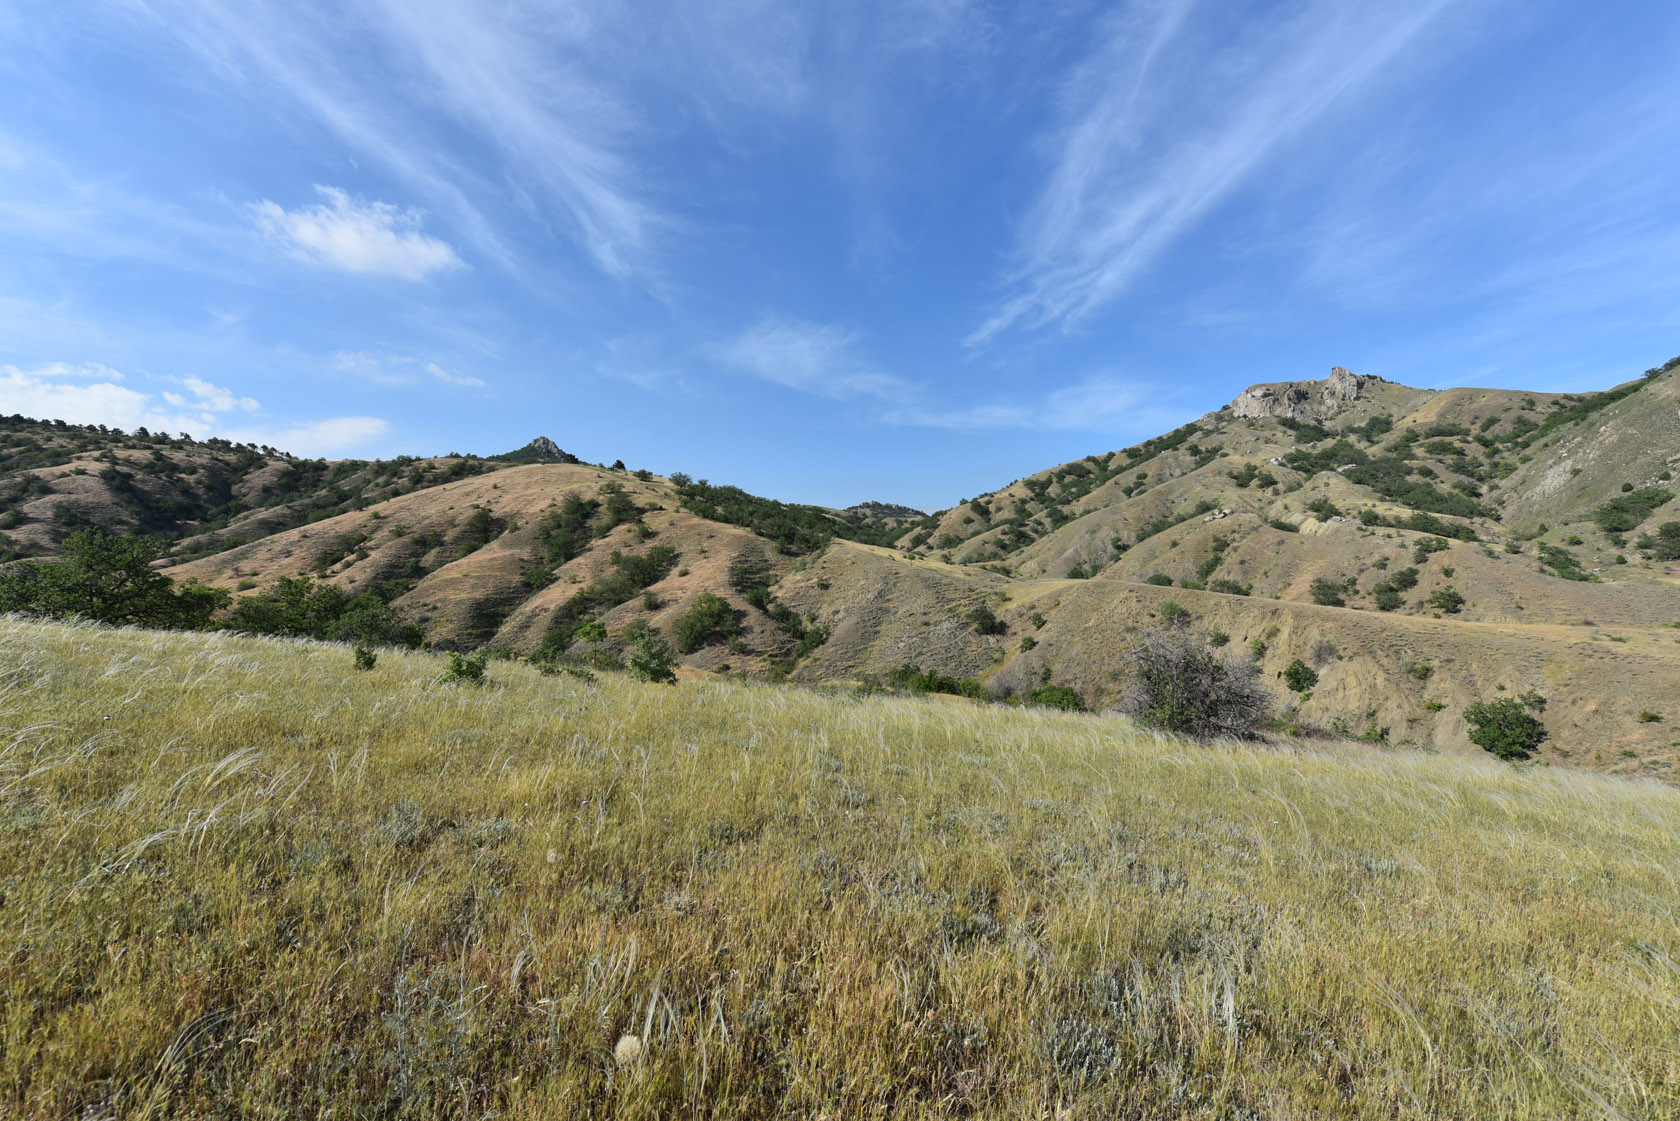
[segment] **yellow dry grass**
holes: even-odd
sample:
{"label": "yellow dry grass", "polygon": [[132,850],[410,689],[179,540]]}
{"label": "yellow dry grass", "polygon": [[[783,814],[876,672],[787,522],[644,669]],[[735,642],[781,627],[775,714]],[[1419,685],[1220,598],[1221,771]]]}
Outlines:
{"label": "yellow dry grass", "polygon": [[1654,783],[1366,748],[1198,745],[1154,738],[1113,719],[848,695],[711,680],[659,688],[608,675],[592,683],[493,662],[485,686],[439,684],[440,659],[390,652],[359,674],[346,648],[240,638],[120,631],[0,619],[0,1108],[4,1116],[538,1117],[1680,1117],[1680,792]]}

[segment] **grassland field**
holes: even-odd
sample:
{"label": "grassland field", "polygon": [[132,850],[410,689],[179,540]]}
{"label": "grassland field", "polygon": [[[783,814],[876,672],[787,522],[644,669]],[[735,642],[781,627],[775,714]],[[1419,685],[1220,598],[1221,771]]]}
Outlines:
{"label": "grassland field", "polygon": [[1121,719],[694,678],[666,688],[607,673],[589,681],[493,661],[484,684],[440,683],[441,658],[387,650],[367,673],[335,645],[0,620],[0,1116],[362,1118],[1680,1118],[1680,792],[1662,783],[1352,744],[1195,744],[1147,734]]}

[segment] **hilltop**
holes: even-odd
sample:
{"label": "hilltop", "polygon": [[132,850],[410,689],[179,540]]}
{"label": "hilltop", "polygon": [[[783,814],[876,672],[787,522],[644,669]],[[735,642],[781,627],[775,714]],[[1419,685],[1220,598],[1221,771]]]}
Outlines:
{"label": "hilltop", "polygon": [[[382,462],[295,460],[269,450],[141,434],[122,436],[16,419],[1,423],[5,543],[15,554],[49,554],[68,529],[89,522],[169,540],[168,574],[258,596],[279,579],[306,576],[355,594],[376,593],[436,647],[609,653],[626,628],[643,621],[669,636],[706,595],[728,605],[680,658],[685,670],[867,684],[910,664],[1005,697],[1050,684],[1074,689],[1094,708],[1114,703],[1135,638],[1175,614],[1207,641],[1253,658],[1290,706],[1284,718],[1300,729],[1469,753],[1464,707],[1502,694],[1546,696],[1544,759],[1569,765],[1670,776],[1680,754],[1675,682],[1680,679],[1680,516],[1672,474],[1680,464],[1680,363],[1671,362],[1597,395],[1416,388],[1338,368],[1324,379],[1257,385],[1197,421],[1138,445],[1058,465],[933,515],[877,501],[838,510],[781,503],[686,476],[580,463],[547,438],[502,457],[455,456]],[[1317,672],[1317,684],[1297,695],[1283,687],[1283,670],[1298,659]],[[577,641],[578,626],[597,618],[607,627],[606,647]]]}

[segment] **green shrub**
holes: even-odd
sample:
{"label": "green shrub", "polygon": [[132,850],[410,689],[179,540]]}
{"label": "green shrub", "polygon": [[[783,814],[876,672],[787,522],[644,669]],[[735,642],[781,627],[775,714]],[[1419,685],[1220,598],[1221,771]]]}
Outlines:
{"label": "green shrub", "polygon": [[1315,604],[1323,606],[1341,607],[1346,605],[1342,593],[1343,583],[1339,580],[1332,580],[1322,577],[1317,577],[1311,582],[1310,595]]}
{"label": "green shrub", "polygon": [[1651,487],[1635,490],[1598,507],[1594,514],[1594,521],[1602,529],[1608,532],[1626,532],[1638,527],[1651,512],[1665,504],[1673,497],[1672,492],[1659,488]]}
{"label": "green shrub", "polygon": [[676,625],[675,630],[678,651],[684,654],[691,654],[712,642],[724,640],[738,633],[740,628],[735,612],[726,599],[712,593],[701,593]]}
{"label": "green shrub", "polygon": [[1161,604],[1157,612],[1164,623],[1181,629],[1188,626],[1191,620],[1191,613],[1174,600],[1167,600]]}
{"label": "green shrub", "polygon": [[1019,645],[1019,651],[1025,653],[1035,648],[1037,644],[1037,640],[1033,636],[1029,635],[1023,637]]}
{"label": "green shrub", "polygon": [[1526,759],[1548,737],[1544,726],[1529,710],[1544,710],[1545,700],[1532,692],[1521,698],[1500,697],[1488,702],[1477,702],[1466,707],[1465,716],[1470,726],[1469,739],[1499,758],[1512,761]]}
{"label": "green shrub", "polygon": [[448,665],[438,679],[441,683],[463,682],[471,684],[481,684],[484,677],[489,655],[487,650],[481,649],[470,654],[451,651],[448,655]]}
{"label": "green shrub", "polygon": [[360,671],[370,671],[374,669],[377,663],[377,655],[375,651],[365,646],[357,645],[353,651],[354,667]]}
{"label": "green shrub", "polygon": [[670,645],[643,619],[637,619],[624,629],[623,635],[630,647],[627,663],[629,671],[643,682],[675,684],[674,659]]}
{"label": "green shrub", "polygon": [[1034,689],[1021,695],[1020,699],[1022,703],[1029,705],[1062,709],[1067,711],[1080,712],[1086,711],[1086,705],[1082,695],[1070,687],[1050,685]]}
{"label": "green shrub", "polygon": [[1301,659],[1297,658],[1290,663],[1283,672],[1283,679],[1290,690],[1296,693],[1304,693],[1312,689],[1319,681],[1319,675]]}
{"label": "green shrub", "polygon": [[1157,572],[1152,574],[1146,578],[1144,582],[1151,585],[1160,586],[1172,586],[1174,580],[1165,574]]}
{"label": "green shrub", "polygon": [[1642,723],[1655,723],[1662,722],[1664,717],[1660,714],[1650,710],[1641,710],[1637,715],[1638,721]]}
{"label": "green shrub", "polygon": [[980,604],[968,611],[965,617],[979,635],[993,635],[1003,633],[1006,629],[1005,624],[998,618],[988,605]]}
{"label": "green shrub", "polygon": [[1245,585],[1226,578],[1218,578],[1211,581],[1207,590],[1222,594],[1241,596],[1251,595],[1252,585]]}

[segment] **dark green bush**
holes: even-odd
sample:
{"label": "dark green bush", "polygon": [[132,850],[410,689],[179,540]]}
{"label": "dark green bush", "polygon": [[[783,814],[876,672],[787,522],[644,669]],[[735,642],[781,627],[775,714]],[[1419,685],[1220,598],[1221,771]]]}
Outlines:
{"label": "dark green bush", "polygon": [[740,628],[735,612],[726,599],[711,593],[701,593],[676,625],[675,630],[678,652],[690,654],[713,642],[724,640],[738,633]]}
{"label": "dark green bush", "polygon": [[1301,659],[1297,658],[1289,664],[1283,672],[1283,680],[1290,690],[1297,693],[1304,693],[1312,689],[1318,682],[1320,676]]}
{"label": "dark green bush", "polygon": [[1546,728],[1529,710],[1542,711],[1546,700],[1531,692],[1520,698],[1500,697],[1492,701],[1470,704],[1465,711],[1465,719],[1470,726],[1469,739],[1499,758],[1512,761],[1526,759],[1547,737]]}

